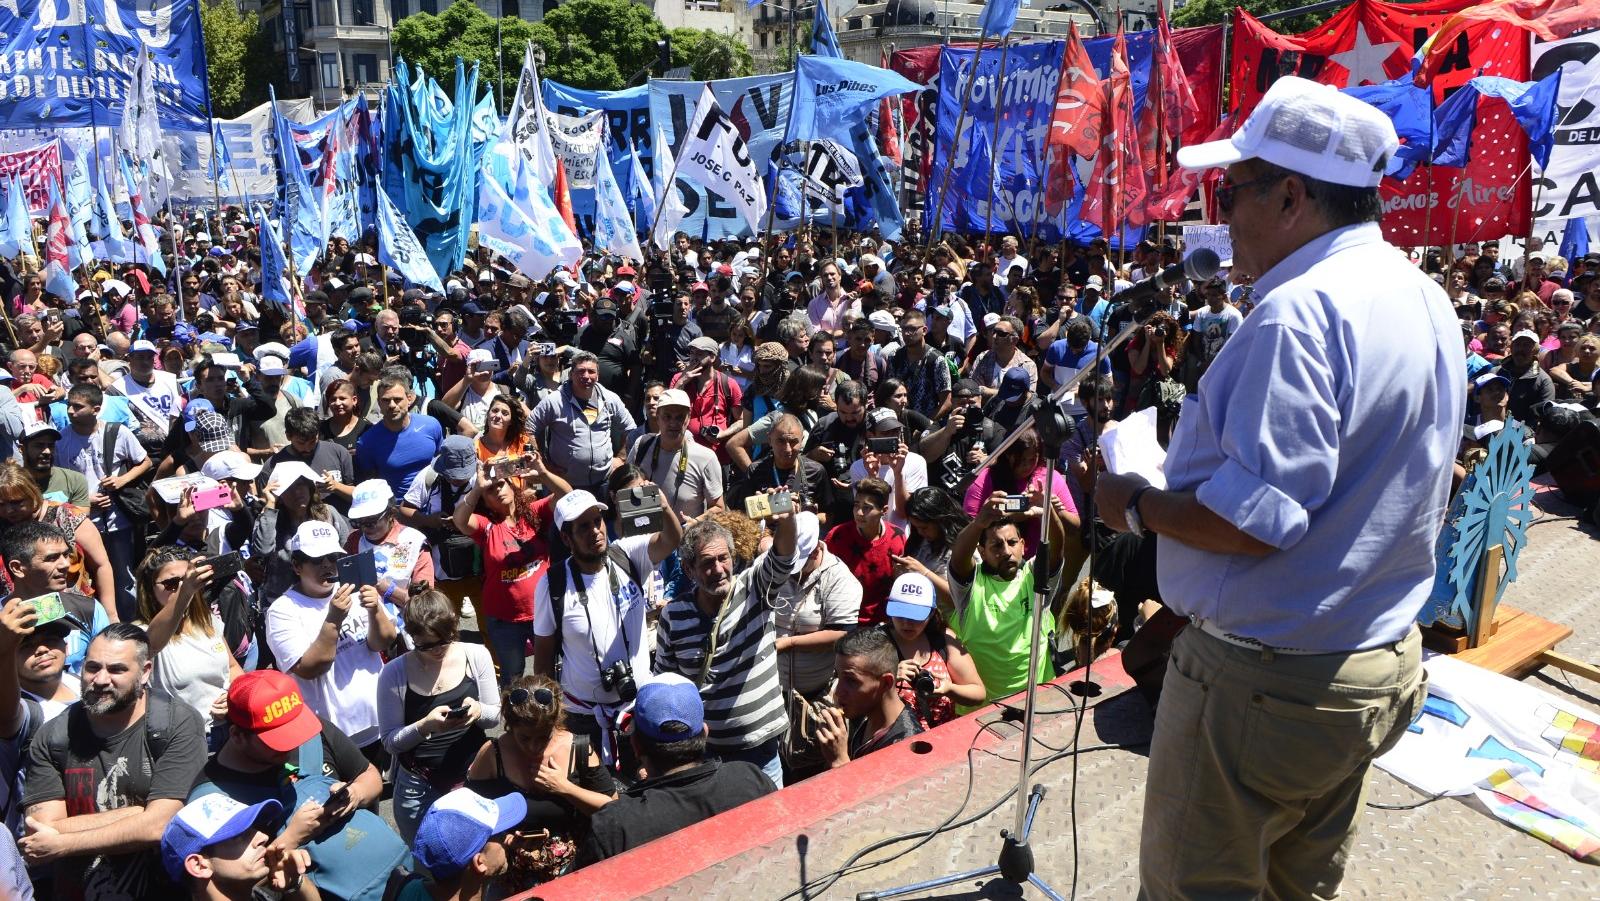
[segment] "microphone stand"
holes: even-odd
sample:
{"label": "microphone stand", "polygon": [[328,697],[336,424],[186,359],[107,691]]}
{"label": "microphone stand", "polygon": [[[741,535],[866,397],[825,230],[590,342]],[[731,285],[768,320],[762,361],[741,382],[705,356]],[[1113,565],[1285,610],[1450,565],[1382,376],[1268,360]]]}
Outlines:
{"label": "microphone stand", "polygon": [[[1030,617],[1030,649],[1023,717],[1023,736],[1016,792],[1018,800],[1012,827],[1001,831],[1002,846],[996,863],[985,867],[883,890],[858,893],[856,901],[876,901],[941,888],[997,875],[1016,886],[1029,883],[1053,901],[1064,901],[1064,897],[1056,891],[1034,870],[1034,856],[1029,841],[1036,813],[1047,791],[1043,784],[1036,784],[1024,794],[1031,772],[1036,693],[1038,687],[1043,615],[1049,600],[1052,586],[1050,529],[1055,473],[1055,458],[1047,461],[1041,517],[1041,543],[1034,574],[1034,600]],[[1128,341],[1157,310],[1142,317],[1137,314],[1110,342],[1101,342],[1091,366],[1076,373],[1037,406],[1036,411],[1023,417],[1011,433],[990,452],[977,473],[987,468],[1033,424],[1039,415],[1060,418],[1059,401],[1097,371],[1110,352]],[[1101,689],[1090,679],[1090,666],[1085,666],[1085,679],[1073,682],[1069,689],[1083,700],[1098,695]],[[1101,332],[1108,326],[1112,309],[1108,308]],[[1093,567],[1093,548],[1091,544],[1091,578]],[[1087,709],[1080,703],[1079,716]]]}

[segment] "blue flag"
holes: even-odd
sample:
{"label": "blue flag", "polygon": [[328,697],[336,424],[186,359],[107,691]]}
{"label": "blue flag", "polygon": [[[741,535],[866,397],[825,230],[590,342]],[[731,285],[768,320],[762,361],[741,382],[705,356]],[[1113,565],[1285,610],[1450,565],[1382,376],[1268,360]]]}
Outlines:
{"label": "blue flag", "polygon": [[1589,252],[1589,239],[1587,223],[1583,217],[1575,217],[1567,221],[1559,248],[1558,253],[1562,258],[1571,261],[1577,260]]}
{"label": "blue flag", "polygon": [[282,305],[285,310],[289,309],[291,302],[282,235],[276,225],[258,205],[255,211],[255,219],[260,233],[261,281],[261,292],[264,300]]}
{"label": "blue flag", "polygon": [[593,249],[597,252],[615,253],[632,260],[643,261],[644,255],[638,240],[637,230],[630,214],[627,202],[615,177],[609,159],[609,141],[602,141],[596,152],[596,210],[592,240]]}
{"label": "blue flag", "polygon": [[31,222],[20,181],[14,177],[5,184],[5,216],[4,227],[0,229],[0,258],[13,259],[25,252],[32,253]]}
{"label": "blue flag", "polygon": [[1418,87],[1414,81],[1414,72],[1383,83],[1342,89],[1344,92],[1373,106],[1390,118],[1401,141],[1401,146],[1389,163],[1386,174],[1403,180],[1411,174],[1417,164],[1428,159],[1431,151],[1433,120],[1433,93],[1431,87]]}
{"label": "blue flag", "polygon": [[1481,76],[1473,78],[1444,101],[1436,110],[1434,122],[1433,165],[1464,167],[1470,159],[1472,135],[1477,123],[1479,103],[1482,97],[1497,97],[1506,101],[1518,123],[1528,136],[1533,157],[1542,166],[1547,166],[1554,139],[1553,130],[1558,114],[1557,106],[1561,69],[1557,69],[1538,82],[1521,82],[1499,77]]}
{"label": "blue flag", "polygon": [[839,59],[843,57],[825,0],[816,0],[812,33],[811,54]]}
{"label": "blue flag", "polygon": [[378,257],[380,262],[395,269],[409,284],[425,286],[436,292],[443,293],[443,287],[435,268],[417,237],[388,196],[386,191],[378,190]]}
{"label": "blue flag", "polygon": [[324,243],[322,204],[310,185],[289,120],[278,110],[274,89],[268,86],[271,99],[280,183],[281,217],[289,234],[290,254],[296,273],[309,272],[322,250]]}
{"label": "blue flag", "polygon": [[978,22],[980,33],[991,38],[1005,37],[1012,31],[1019,13],[1021,0],[987,0]]}
{"label": "blue flag", "polygon": [[829,138],[848,145],[852,143],[851,128],[866,119],[873,103],[883,98],[909,92],[922,91],[924,87],[892,71],[844,59],[807,55],[797,59],[794,96],[785,142]]}

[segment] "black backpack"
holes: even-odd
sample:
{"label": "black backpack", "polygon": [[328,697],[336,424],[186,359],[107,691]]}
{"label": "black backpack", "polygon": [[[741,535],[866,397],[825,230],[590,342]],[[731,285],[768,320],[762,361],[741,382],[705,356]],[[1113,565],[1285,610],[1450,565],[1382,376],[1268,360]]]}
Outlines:
{"label": "black backpack", "polygon": [[[145,763],[153,775],[156,764],[165,753],[170,744],[174,721],[171,702],[147,693],[144,726]],[[46,751],[51,762],[59,772],[65,772],[68,765],[70,718],[86,716],[80,703],[75,704],[59,717],[42,727],[50,730],[46,734]],[[49,729],[58,720],[62,721],[62,727]]]}
{"label": "black backpack", "polygon": [[[556,642],[555,661],[559,663],[563,636],[564,597],[568,586],[567,571],[567,563],[570,558],[564,558],[558,562],[553,560],[546,577],[555,628],[553,636]],[[629,575],[630,579],[642,589],[644,582],[639,576],[628,553],[615,544],[609,544],[606,553],[608,562],[613,563]]]}

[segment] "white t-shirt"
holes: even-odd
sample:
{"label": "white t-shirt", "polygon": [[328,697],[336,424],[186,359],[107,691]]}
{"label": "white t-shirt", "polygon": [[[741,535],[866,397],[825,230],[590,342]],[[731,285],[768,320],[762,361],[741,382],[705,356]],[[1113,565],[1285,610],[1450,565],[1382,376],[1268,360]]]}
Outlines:
{"label": "white t-shirt", "polygon": [[182,396],[175,375],[157,370],[153,374],[152,384],[148,387],[140,384],[128,373],[124,373],[116,383],[117,389],[129,399],[130,403],[138,405],[140,413],[146,413],[161,429],[163,433],[167,431],[172,418],[181,414]]}
{"label": "white t-shirt", "polygon": [[490,406],[492,399],[500,393],[499,388],[491,383],[487,393],[480,395],[470,386],[465,388],[459,408],[463,418],[472,423],[475,429],[481,432],[484,428],[487,412]]}
{"label": "white t-shirt", "polygon": [[[573,699],[606,704],[620,703],[617,695],[602,688],[596,661],[596,648],[605,667],[628,656],[636,683],[647,682],[651,671],[649,643],[645,636],[646,595],[625,570],[619,572],[608,556],[606,563],[619,588],[620,599],[612,595],[612,580],[605,571],[589,576],[570,563],[566,591],[562,607],[562,689],[568,694],[567,705],[579,712],[590,712],[586,705],[573,703]],[[555,635],[554,615],[549,596],[551,576],[547,575],[539,584],[535,604],[534,632],[539,637]],[[649,551],[651,536],[636,536],[617,540],[616,544],[627,553],[636,571],[646,578],[655,569]],[[587,598],[587,613],[579,591],[580,580]]]}
{"label": "white t-shirt", "polygon": [[163,698],[185,704],[195,710],[206,724],[210,722],[210,708],[218,695],[226,692],[231,681],[228,663],[230,656],[224,638],[224,623],[214,614],[212,618],[213,635],[208,636],[194,632],[181,632],[174,636],[156,657],[150,684],[154,693]]}
{"label": "white t-shirt", "polygon": [[[895,489],[896,485],[895,474],[889,465],[883,463],[873,475],[888,483],[891,489],[887,520],[903,533],[909,530],[909,522],[898,505]],[[908,496],[917,490],[928,485],[927,466],[925,459],[918,453],[910,452],[904,464],[902,474],[905,480]],[[852,484],[857,481],[868,476],[864,461],[857,458],[849,472],[849,478]]]}
{"label": "white t-shirt", "polygon": [[[347,735],[359,748],[378,740],[380,731],[376,705],[379,675],[383,667],[382,657],[367,645],[369,618],[364,608],[355,602],[339,629],[335,658],[329,670],[316,679],[308,680],[295,675],[305,701],[311,708]],[[266,623],[266,638],[281,671],[290,672],[319,635],[332,597],[312,598],[295,589],[290,589],[268,607]]]}

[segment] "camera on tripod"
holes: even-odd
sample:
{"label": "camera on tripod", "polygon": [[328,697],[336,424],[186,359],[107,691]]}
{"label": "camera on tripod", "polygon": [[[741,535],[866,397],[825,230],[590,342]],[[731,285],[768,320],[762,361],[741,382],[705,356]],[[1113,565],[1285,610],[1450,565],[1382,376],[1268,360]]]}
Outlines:
{"label": "camera on tripod", "polygon": [[625,660],[617,660],[600,670],[599,676],[602,688],[607,691],[613,692],[625,703],[632,703],[637,695],[637,686],[629,663]]}

